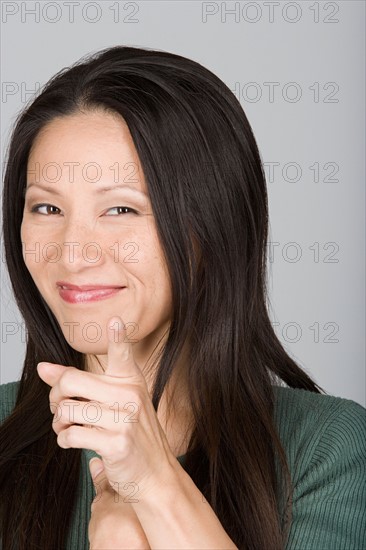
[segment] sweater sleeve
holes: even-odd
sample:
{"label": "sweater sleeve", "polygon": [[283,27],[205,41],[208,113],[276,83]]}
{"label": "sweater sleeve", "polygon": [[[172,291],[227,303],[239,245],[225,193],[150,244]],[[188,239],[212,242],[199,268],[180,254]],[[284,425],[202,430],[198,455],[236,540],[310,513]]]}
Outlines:
{"label": "sweater sleeve", "polygon": [[[352,400],[340,399],[323,425],[314,426],[314,437],[310,444],[311,452],[305,469],[300,468],[301,474],[294,484],[292,522],[285,550],[366,550],[366,409]],[[304,455],[310,449],[301,449]]]}
{"label": "sweater sleeve", "polygon": [[19,381],[11,382],[0,385],[0,423],[2,423],[5,419],[12,411],[15,405],[18,390],[19,386]]}

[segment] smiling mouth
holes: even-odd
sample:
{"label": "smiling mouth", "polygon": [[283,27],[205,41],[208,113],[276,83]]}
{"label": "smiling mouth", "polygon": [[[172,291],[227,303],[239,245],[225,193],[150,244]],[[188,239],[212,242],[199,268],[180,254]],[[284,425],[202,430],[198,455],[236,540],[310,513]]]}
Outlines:
{"label": "smiling mouth", "polygon": [[104,287],[92,288],[89,290],[85,290],[66,288],[59,286],[58,288],[61,298],[68,303],[77,304],[97,301],[109,298],[114,296],[127,287]]}

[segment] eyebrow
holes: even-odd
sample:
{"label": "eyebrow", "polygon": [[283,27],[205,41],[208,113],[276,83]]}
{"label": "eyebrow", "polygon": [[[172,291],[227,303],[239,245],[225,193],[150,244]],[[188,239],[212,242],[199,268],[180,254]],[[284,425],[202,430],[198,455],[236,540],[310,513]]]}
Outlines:
{"label": "eyebrow", "polygon": [[[108,191],[120,189],[127,189],[135,193],[143,195],[146,197],[147,195],[145,192],[141,191],[136,188],[129,185],[124,184],[120,184],[115,186],[109,186],[101,188],[95,188],[95,193],[104,193]],[[40,185],[40,184],[31,182],[28,186],[24,188],[23,197],[29,189],[34,186],[55,195],[62,196],[62,193],[61,193],[52,187]]]}

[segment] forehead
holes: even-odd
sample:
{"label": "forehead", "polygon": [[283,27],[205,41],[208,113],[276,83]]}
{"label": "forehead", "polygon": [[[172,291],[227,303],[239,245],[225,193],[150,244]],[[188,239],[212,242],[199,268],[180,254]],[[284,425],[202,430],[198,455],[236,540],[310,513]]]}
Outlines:
{"label": "forehead", "polygon": [[107,179],[115,182],[129,178],[133,173],[133,182],[144,184],[143,171],[127,123],[119,114],[98,110],[80,112],[70,115],[55,118],[44,126],[35,139],[28,157],[28,175],[38,166],[52,170],[52,165],[55,169],[64,171],[72,167],[73,171],[82,174],[87,170],[92,171],[93,164],[98,169],[102,170]]}
{"label": "forehead", "polygon": [[80,112],[65,116],[54,118],[43,127],[34,141],[31,153],[38,154],[47,151],[52,148],[60,149],[64,147],[76,145],[79,148],[91,148],[94,142],[100,145],[104,140],[115,143],[117,148],[130,149],[134,151],[135,149],[132,138],[125,120],[119,114],[97,110],[99,111],[92,111]]}

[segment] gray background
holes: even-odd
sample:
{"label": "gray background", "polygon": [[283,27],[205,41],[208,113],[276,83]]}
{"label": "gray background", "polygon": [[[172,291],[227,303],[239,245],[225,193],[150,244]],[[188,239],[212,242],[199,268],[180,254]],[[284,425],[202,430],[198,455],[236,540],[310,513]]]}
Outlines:
{"label": "gray background", "polygon": [[[74,14],[65,2],[2,2],[1,86],[2,90],[1,115],[2,164],[12,122],[36,89],[62,68],[73,63],[86,53],[119,44],[166,50],[194,59],[217,74],[239,98],[251,124],[266,166],[270,213],[269,274],[270,314],[279,338],[291,356],[330,394],[351,399],[365,406],[365,165],[365,1],[312,2],[197,2],[193,1],[85,2],[79,0],[73,5]],[[0,383],[20,379],[25,350],[24,325],[11,293],[2,250],[1,275],[1,356]]]}

